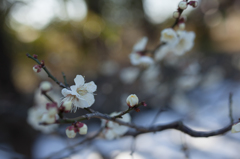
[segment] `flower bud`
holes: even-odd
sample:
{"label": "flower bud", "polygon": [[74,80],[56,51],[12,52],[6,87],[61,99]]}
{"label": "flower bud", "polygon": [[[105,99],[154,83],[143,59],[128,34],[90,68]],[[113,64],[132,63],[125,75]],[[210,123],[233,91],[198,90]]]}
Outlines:
{"label": "flower bud", "polygon": [[186,3],[188,2],[182,1],[178,4],[178,7],[183,10],[186,9],[188,4]]}
{"label": "flower bud", "polygon": [[41,122],[49,124],[51,124],[55,123],[56,119],[55,120],[55,116],[51,116],[47,113],[45,113],[42,115]]}
{"label": "flower bud", "polygon": [[75,129],[73,125],[68,127],[67,126],[66,133],[67,137],[70,138],[74,138],[76,135]]}
{"label": "flower bud", "polygon": [[79,134],[83,135],[87,134],[87,132],[88,128],[86,124],[82,124],[84,125],[80,128],[79,129]]}
{"label": "flower bud", "polygon": [[198,2],[196,1],[190,1],[188,4],[195,8],[198,6]]}
{"label": "flower bud", "polygon": [[236,133],[240,132],[240,123],[236,123],[238,124],[234,124],[232,127],[231,131],[232,133]]}
{"label": "flower bud", "polygon": [[174,11],[176,12],[173,12],[173,17],[175,18],[179,18],[180,14],[178,11]]}
{"label": "flower bud", "polygon": [[39,73],[41,70],[41,66],[37,65],[34,65],[33,67],[33,71],[37,73]]}
{"label": "flower bud", "polygon": [[41,90],[46,92],[51,90],[52,88],[52,84],[51,83],[47,81],[44,81],[40,83],[40,88]]}
{"label": "flower bud", "polygon": [[180,30],[184,30],[185,28],[185,23],[181,23],[180,22],[179,27]]}
{"label": "flower bud", "polygon": [[134,94],[132,94],[128,96],[126,100],[127,104],[129,107],[133,107],[137,105],[138,105],[139,101],[138,97]]}
{"label": "flower bud", "polygon": [[72,102],[70,101],[64,101],[62,105],[63,106],[65,111],[70,111],[72,108]]}
{"label": "flower bud", "polygon": [[48,115],[51,116],[56,116],[54,115],[58,114],[58,108],[57,103],[53,102],[54,103],[48,103],[46,104],[46,108],[48,111]]}

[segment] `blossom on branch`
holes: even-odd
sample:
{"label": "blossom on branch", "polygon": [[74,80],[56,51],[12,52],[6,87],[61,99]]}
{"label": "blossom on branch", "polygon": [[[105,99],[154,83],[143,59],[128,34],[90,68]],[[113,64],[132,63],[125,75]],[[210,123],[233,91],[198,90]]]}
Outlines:
{"label": "blossom on branch", "polygon": [[147,42],[148,42],[148,38],[146,37],[144,37],[134,45],[132,53],[129,56],[130,60],[133,66],[134,65],[152,65],[154,62],[152,58],[148,56],[147,57],[143,51],[145,50]]}
{"label": "blossom on branch", "polygon": [[27,121],[33,128],[40,131],[44,133],[49,133],[55,130],[58,126],[57,124],[45,125],[41,125],[39,124],[41,121],[44,114],[48,112],[47,111],[43,106],[39,106],[35,107],[31,107],[28,111],[28,114]]}
{"label": "blossom on branch", "polygon": [[132,94],[128,96],[126,100],[127,104],[129,107],[133,107],[137,105],[138,105],[139,101],[138,97],[134,94]]}
{"label": "blossom on branch", "polygon": [[179,40],[176,32],[171,28],[167,28],[167,29],[162,30],[160,40],[162,42],[167,43],[167,45],[174,47],[175,47]]}
{"label": "blossom on branch", "polygon": [[52,84],[51,83],[47,81],[44,81],[40,83],[40,87],[41,91],[46,92],[51,90],[52,88]]}
{"label": "blossom on branch", "polygon": [[70,90],[66,88],[62,89],[62,93],[65,98],[64,97],[63,102],[70,101],[72,102],[72,111],[76,112],[77,108],[86,108],[91,106],[95,101],[93,92],[95,92],[97,88],[97,87],[93,81],[89,82],[90,83],[85,83],[83,76],[79,75],[78,74],[74,80],[75,84],[76,85],[71,86],[70,89]]}
{"label": "blossom on branch", "polygon": [[182,55],[186,53],[187,51],[191,50],[194,45],[195,33],[193,32],[181,31],[177,31],[177,33],[179,37],[179,41],[175,48],[173,49],[173,53],[177,55]]}
{"label": "blossom on branch", "polygon": [[[104,138],[109,139],[107,140],[111,140],[117,138],[118,138],[123,135],[128,131],[129,127],[121,125],[119,125],[119,124],[112,121],[102,120],[102,126],[106,128],[104,129],[102,135],[103,133]],[[120,117],[118,120],[120,120],[124,122],[130,122],[131,118],[129,114],[124,114],[121,119]],[[115,116],[121,113],[114,112],[110,114],[111,117]]]}

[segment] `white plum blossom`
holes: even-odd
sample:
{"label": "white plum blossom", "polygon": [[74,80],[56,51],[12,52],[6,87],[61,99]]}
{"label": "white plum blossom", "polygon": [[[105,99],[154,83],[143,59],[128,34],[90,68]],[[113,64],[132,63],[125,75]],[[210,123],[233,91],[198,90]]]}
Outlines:
{"label": "white plum blossom", "polygon": [[40,131],[44,133],[50,133],[54,131],[58,126],[57,124],[45,125],[41,125],[39,124],[41,121],[44,114],[47,113],[46,107],[45,109],[43,106],[39,106],[37,107],[32,107],[28,110],[28,114],[27,121],[33,128]]}
{"label": "white plum blossom", "polygon": [[163,42],[167,43],[168,46],[175,47],[176,45],[179,41],[179,39],[176,32],[171,28],[167,28],[167,29],[162,30],[161,34],[160,41]]}
{"label": "white plum blossom", "polygon": [[[103,134],[104,138],[109,139],[107,140],[111,140],[117,138],[118,138],[123,135],[128,131],[129,127],[121,125],[120,125],[117,123],[111,121],[103,120],[102,121],[102,125],[103,127],[107,126],[106,127],[103,131]],[[131,118],[129,114],[126,114],[122,116],[122,118],[118,119],[124,122],[130,122]],[[120,113],[114,112],[109,115],[112,117],[117,115]]]}
{"label": "white plum blossom", "polygon": [[40,83],[40,89],[43,91],[48,91],[52,89],[52,84],[51,83],[47,81],[44,81]]}
{"label": "white plum blossom", "polygon": [[137,105],[138,105],[139,101],[138,97],[134,94],[132,94],[128,96],[126,100],[127,104],[129,107],[133,107]]}
{"label": "white plum blossom", "polygon": [[154,62],[152,58],[148,56],[142,54],[141,51],[145,51],[144,50],[148,41],[148,38],[146,37],[144,37],[134,45],[132,53],[129,56],[130,60],[133,66],[134,65],[152,65]]}
{"label": "white plum blossom", "polygon": [[66,88],[62,89],[62,93],[65,98],[64,97],[63,102],[67,101],[71,101],[73,105],[72,109],[75,113],[77,109],[78,108],[86,108],[91,106],[95,101],[93,92],[95,92],[97,88],[97,87],[93,81],[89,82],[90,83],[85,83],[83,76],[79,75],[78,74],[74,80],[75,84],[76,85],[71,86],[70,89],[70,90]]}
{"label": "white plum blossom", "polygon": [[187,8],[188,5],[186,1],[181,1],[178,5],[179,8],[183,10]]}
{"label": "white plum blossom", "polygon": [[232,133],[236,133],[240,132],[240,123],[237,123],[233,125],[231,131]]}
{"label": "white plum blossom", "polygon": [[182,31],[178,31],[177,33],[179,37],[179,41],[178,43],[173,50],[173,53],[177,55],[182,55],[184,54],[191,49],[192,49],[192,48],[194,45],[195,33],[193,32]]}

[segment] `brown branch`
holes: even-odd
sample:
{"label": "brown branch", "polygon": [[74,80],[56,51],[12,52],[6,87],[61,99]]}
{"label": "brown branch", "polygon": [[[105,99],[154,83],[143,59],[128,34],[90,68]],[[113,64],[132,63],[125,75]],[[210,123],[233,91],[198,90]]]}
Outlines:
{"label": "brown branch", "polygon": [[214,136],[221,135],[225,133],[230,130],[232,125],[231,124],[223,128],[217,130],[211,131],[197,131],[190,128],[185,125],[180,121],[175,121],[177,122],[168,123],[170,124],[160,125],[154,126],[147,128],[147,131],[129,132],[124,136],[135,136],[146,133],[152,132],[156,132],[165,130],[170,129],[175,129],[180,131],[193,137],[209,137]]}

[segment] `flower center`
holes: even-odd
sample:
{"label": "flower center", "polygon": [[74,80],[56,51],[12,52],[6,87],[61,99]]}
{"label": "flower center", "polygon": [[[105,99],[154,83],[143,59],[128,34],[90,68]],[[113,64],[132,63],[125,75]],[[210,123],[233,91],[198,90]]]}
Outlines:
{"label": "flower center", "polygon": [[78,88],[77,91],[78,94],[82,96],[86,95],[88,92],[86,89]]}
{"label": "flower center", "polygon": [[172,35],[170,35],[166,33],[165,32],[164,37],[169,40],[173,39],[174,36]]}

